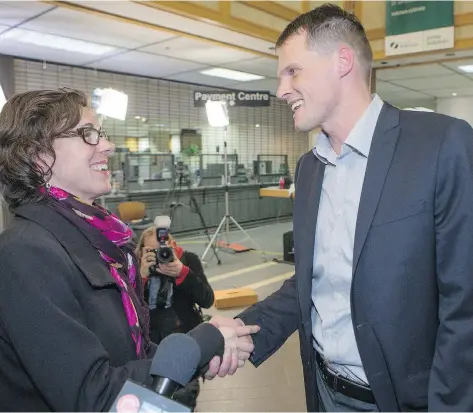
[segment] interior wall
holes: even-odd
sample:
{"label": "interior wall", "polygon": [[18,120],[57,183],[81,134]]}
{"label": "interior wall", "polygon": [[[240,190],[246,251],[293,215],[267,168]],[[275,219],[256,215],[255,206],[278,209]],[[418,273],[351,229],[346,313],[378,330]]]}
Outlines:
{"label": "interior wall", "polygon": [[[202,136],[202,153],[215,154],[217,145],[222,155],[224,138],[223,129],[208,127],[205,108],[193,106],[193,90],[220,90],[216,88],[211,88],[162,80],[52,64],[15,59],[15,89],[16,93],[37,89],[54,89],[62,87],[76,88],[85,91],[89,96],[95,88],[114,88],[127,94],[129,99],[127,116],[125,121],[106,119],[103,125],[111,139],[118,147],[125,147],[127,138],[149,139],[149,147],[154,151],[168,151],[170,136],[179,134],[182,129],[197,129]],[[229,107],[230,124],[227,132],[228,153],[237,153],[240,162],[250,169],[258,154],[270,154],[287,155],[291,174],[299,158],[307,149],[307,134],[296,133],[293,125],[292,112],[286,103],[271,97],[271,107],[255,108]]]}
{"label": "interior wall", "polygon": [[464,97],[440,98],[437,101],[436,112],[447,115],[467,121],[473,127],[473,113],[472,109],[473,105],[473,96],[466,96]]}

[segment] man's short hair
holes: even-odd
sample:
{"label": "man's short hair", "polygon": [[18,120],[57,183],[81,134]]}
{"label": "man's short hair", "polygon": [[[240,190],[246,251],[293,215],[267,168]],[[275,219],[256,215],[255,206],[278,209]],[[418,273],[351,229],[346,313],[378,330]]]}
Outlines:
{"label": "man's short hair", "polygon": [[306,13],[299,16],[288,25],[282,33],[276,43],[276,49],[282,46],[291,37],[304,31],[307,32],[308,47],[317,49],[323,51],[332,51],[340,43],[344,43],[351,47],[355,52],[362,67],[366,73],[366,78],[369,82],[371,75],[373,56],[372,50],[364,29],[358,18],[353,14],[333,4],[324,4]]}

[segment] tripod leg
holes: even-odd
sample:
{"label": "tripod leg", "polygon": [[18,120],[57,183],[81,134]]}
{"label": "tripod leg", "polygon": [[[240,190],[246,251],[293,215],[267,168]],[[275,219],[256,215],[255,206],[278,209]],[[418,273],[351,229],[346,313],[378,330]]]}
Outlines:
{"label": "tripod leg", "polygon": [[267,258],[264,251],[254,240],[240,225],[230,214],[229,218],[242,233],[257,247],[259,251],[261,251],[264,258],[267,259]]}
{"label": "tripod leg", "polygon": [[218,255],[217,250],[214,244],[211,239],[210,235],[203,216],[198,204],[195,198],[191,195],[190,199],[192,207],[199,217],[202,225],[204,229],[204,232],[211,243],[211,246],[214,254],[217,260],[218,265],[221,265],[221,261]]}
{"label": "tripod leg", "polygon": [[226,217],[223,217],[216,231],[212,237],[203,254],[201,258],[202,261],[204,261],[207,254],[210,248],[213,244],[221,229],[226,220]]}

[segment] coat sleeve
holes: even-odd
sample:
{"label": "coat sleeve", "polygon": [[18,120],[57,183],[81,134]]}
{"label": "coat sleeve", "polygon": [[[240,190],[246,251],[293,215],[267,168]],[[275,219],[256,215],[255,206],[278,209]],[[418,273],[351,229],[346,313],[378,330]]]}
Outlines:
{"label": "coat sleeve", "polygon": [[199,258],[196,254],[189,252],[185,252],[186,256],[186,264],[189,270],[183,281],[176,288],[186,293],[192,302],[203,308],[210,308],[214,302],[214,292],[208,281]]}
{"label": "coat sleeve", "polygon": [[[274,354],[297,329],[301,319],[300,308],[298,299],[296,274],[284,282],[280,289],[262,301],[252,306],[235,317],[240,319],[247,325],[256,325],[260,326],[260,331],[252,336],[255,347],[255,349],[250,358],[250,362],[257,367]],[[296,190],[300,162],[299,160],[295,170],[294,179]]]}
{"label": "coat sleeve", "polygon": [[428,404],[428,411],[473,411],[473,315],[473,130],[465,121],[455,120],[446,135],[439,152],[435,200],[436,264],[439,293],[439,325],[434,356],[429,383]]}
{"label": "coat sleeve", "polygon": [[0,291],[0,321],[23,369],[52,411],[107,411],[110,407],[127,378],[143,384],[150,384],[151,379],[149,375],[151,359],[132,361],[120,367],[112,367],[109,362],[108,355],[98,338],[87,326],[80,303],[77,299],[73,281],[77,273],[72,262],[63,251],[43,240],[39,241],[25,235],[12,242],[3,242],[0,248],[0,261],[2,265],[2,287]]}
{"label": "coat sleeve", "polygon": [[296,330],[301,318],[298,301],[295,275],[284,282],[280,289],[262,301],[252,306],[237,316],[247,325],[256,325],[260,326],[260,331],[252,336],[255,347],[255,349],[250,358],[250,362],[257,367],[277,351]]}

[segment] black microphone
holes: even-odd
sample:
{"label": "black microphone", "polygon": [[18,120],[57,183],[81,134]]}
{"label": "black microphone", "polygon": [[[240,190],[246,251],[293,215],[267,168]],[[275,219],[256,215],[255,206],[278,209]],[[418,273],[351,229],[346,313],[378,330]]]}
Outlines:
{"label": "black microphone", "polygon": [[216,356],[223,357],[225,346],[225,340],[218,328],[209,323],[202,323],[186,334],[190,336],[197,342],[200,349],[201,354],[198,366],[198,371],[199,375],[205,374],[209,368],[209,364],[213,357]]}
{"label": "black microphone", "polygon": [[129,413],[154,412],[190,412],[191,408],[171,399],[175,391],[188,383],[193,376],[199,364],[201,357],[201,353],[198,342],[188,335],[176,333],[168,336],[160,343],[153,358],[150,374],[154,376],[152,390],[131,380],[127,379],[111,408],[110,412]]}
{"label": "black microphone", "polygon": [[187,385],[195,373],[201,360],[201,349],[198,342],[189,335],[178,333],[170,335],[163,339],[157,349],[152,361],[150,373],[153,378],[153,388],[157,393],[168,397],[172,397],[175,391]]}

